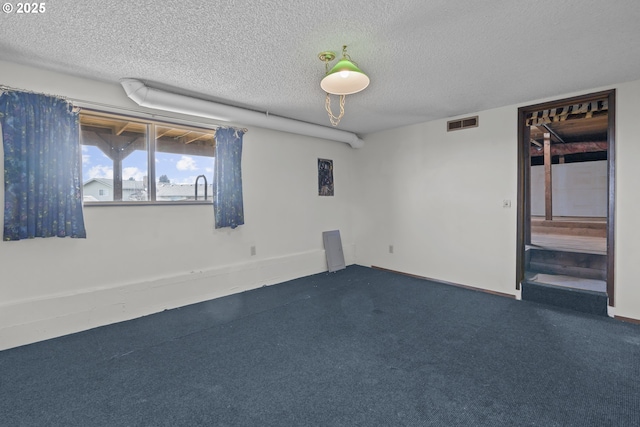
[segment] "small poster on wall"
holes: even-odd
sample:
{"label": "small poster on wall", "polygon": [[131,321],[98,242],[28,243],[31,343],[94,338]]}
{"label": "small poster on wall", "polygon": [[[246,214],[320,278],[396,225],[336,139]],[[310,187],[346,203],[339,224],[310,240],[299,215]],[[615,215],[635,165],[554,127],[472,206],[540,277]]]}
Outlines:
{"label": "small poster on wall", "polygon": [[333,166],[333,161],[326,159],[318,159],[318,180],[319,196],[334,196]]}

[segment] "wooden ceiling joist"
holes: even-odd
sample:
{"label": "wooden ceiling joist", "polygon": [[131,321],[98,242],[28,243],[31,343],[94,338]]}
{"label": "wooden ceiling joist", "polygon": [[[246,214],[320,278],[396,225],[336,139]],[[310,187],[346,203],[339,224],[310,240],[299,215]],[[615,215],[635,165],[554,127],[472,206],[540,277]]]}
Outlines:
{"label": "wooden ceiling joist", "polygon": [[130,122],[124,122],[120,123],[116,126],[114,126],[113,133],[116,135],[120,136],[124,131],[130,124]]}
{"label": "wooden ceiling joist", "polygon": [[185,144],[189,144],[195,141],[200,140],[207,138],[212,138],[212,135],[202,134],[198,135],[194,135],[190,137],[183,137],[179,139],[179,141]]}
{"label": "wooden ceiling joist", "polygon": [[173,131],[173,129],[171,128],[156,128],[156,138],[159,139],[163,137],[169,133]]}
{"label": "wooden ceiling joist", "polygon": [[548,133],[555,138],[558,142],[563,143],[565,142],[562,137],[557,134],[548,124],[544,124],[542,125]]}
{"label": "wooden ceiling joist", "polygon": [[[561,156],[584,153],[597,152],[606,152],[609,144],[605,141],[600,141],[598,142],[583,142],[560,144],[551,144],[551,156]],[[536,147],[530,147],[530,157],[536,157],[543,156],[544,153]]]}

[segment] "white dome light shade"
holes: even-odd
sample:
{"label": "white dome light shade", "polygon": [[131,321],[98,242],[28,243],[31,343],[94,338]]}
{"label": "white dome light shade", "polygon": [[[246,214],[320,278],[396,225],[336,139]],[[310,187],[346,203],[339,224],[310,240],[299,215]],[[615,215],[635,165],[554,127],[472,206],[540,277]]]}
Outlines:
{"label": "white dome light shade", "polygon": [[362,91],[369,85],[370,81],[369,77],[360,70],[354,63],[344,57],[333,67],[321,81],[321,88],[326,92],[330,94],[341,95],[347,95],[356,93]]}

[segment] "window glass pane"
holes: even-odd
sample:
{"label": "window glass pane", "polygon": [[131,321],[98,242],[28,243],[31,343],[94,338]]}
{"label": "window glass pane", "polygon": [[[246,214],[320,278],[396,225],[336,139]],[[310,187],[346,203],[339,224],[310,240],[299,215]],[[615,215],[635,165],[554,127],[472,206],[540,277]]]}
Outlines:
{"label": "window glass pane", "polygon": [[112,162],[101,150],[94,146],[82,145],[82,165],[83,167],[82,174],[84,186],[83,191],[84,201],[113,201],[113,187],[112,183],[113,173]]}
{"label": "window glass pane", "polygon": [[146,135],[148,126],[144,123],[129,120],[125,118],[115,118],[81,113],[80,118],[82,139],[83,171],[83,193],[85,202],[100,201],[139,201],[148,200],[148,161]]}
{"label": "window glass pane", "polygon": [[156,154],[155,159],[156,201],[184,201],[199,200],[212,200],[212,187],[215,147],[214,131],[202,129],[182,127],[171,125],[156,125]]}
{"label": "window glass pane", "polygon": [[146,149],[146,141],[144,151],[136,150],[123,159],[122,164],[122,178],[123,186],[122,201],[144,201],[148,200],[148,196],[147,191],[148,187],[148,183],[147,179],[148,175],[147,169],[148,155]]}

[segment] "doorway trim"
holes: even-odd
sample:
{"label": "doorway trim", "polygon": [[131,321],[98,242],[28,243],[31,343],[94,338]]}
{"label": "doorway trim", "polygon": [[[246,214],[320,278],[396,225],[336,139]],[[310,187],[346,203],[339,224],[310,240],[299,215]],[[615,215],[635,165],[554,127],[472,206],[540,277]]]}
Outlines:
{"label": "doorway trim", "polygon": [[604,91],[522,107],[518,108],[518,182],[517,205],[517,243],[516,266],[516,289],[520,291],[520,285],[525,277],[525,253],[526,239],[530,234],[530,222],[531,218],[530,205],[527,201],[530,197],[530,181],[529,128],[526,124],[526,118],[528,114],[538,111],[603,99],[608,99],[608,123],[607,148],[608,190],[607,223],[607,264],[606,285],[609,306],[614,307],[615,303],[614,283],[615,273],[614,269],[615,235],[615,101],[615,89]]}

